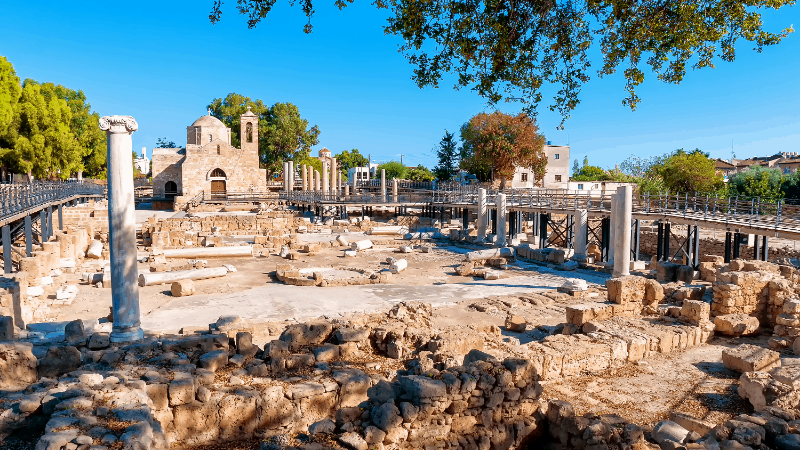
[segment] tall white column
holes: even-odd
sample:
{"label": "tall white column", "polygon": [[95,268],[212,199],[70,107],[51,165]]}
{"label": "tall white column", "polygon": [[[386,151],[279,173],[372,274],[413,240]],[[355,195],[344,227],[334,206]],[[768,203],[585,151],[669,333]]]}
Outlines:
{"label": "tall white column", "polygon": [[318,192],[319,190],[320,192],[320,172],[316,170],[314,170],[314,191]]}
{"label": "tall white column", "polygon": [[486,189],[478,189],[478,215],[476,227],[477,229],[477,238],[478,242],[482,242],[486,240],[487,222],[487,216],[488,212],[487,201]]}
{"label": "tall white column", "polygon": [[384,203],[386,202],[386,180],[385,169],[381,169],[381,183],[380,187],[381,197],[381,202]]}
{"label": "tall white column", "polygon": [[138,129],[138,125],[132,116],[115,116],[102,117],[99,122],[100,129],[107,132],[107,164],[110,256],[113,328],[110,337],[111,342],[128,342],[143,339],[140,319],[136,235],[136,223],[134,213],[133,167],[131,163],[132,145],[132,133]]}
{"label": "tall white column", "polygon": [[328,162],[323,162],[322,165],[323,165],[322,176],[322,191],[323,193],[327,193],[329,189],[329,166]]}
{"label": "tall white column", "polygon": [[395,179],[391,181],[393,181],[392,192],[392,202],[397,204],[398,200],[398,180]]}
{"label": "tall white column", "polygon": [[574,240],[574,251],[573,260],[580,262],[584,262],[587,260],[588,242],[588,212],[584,209],[575,210],[574,216],[574,225],[575,229]]}
{"label": "tall white column", "polygon": [[307,190],[307,167],[305,164],[301,165],[302,189],[301,187],[302,192]]}
{"label": "tall white column", "polygon": [[495,200],[497,211],[497,226],[496,245],[499,247],[504,247],[508,244],[506,238],[507,232],[507,211],[506,194],[498,193]]}
{"label": "tall white column", "polygon": [[288,163],[284,161],[283,164],[283,171],[282,175],[283,181],[283,190],[288,193]]}
{"label": "tall white column", "polygon": [[293,191],[294,189],[295,173],[295,165],[294,161],[289,161],[289,191]]}
{"label": "tall white column", "polygon": [[350,186],[349,184],[345,184],[344,187],[344,193],[345,197],[349,197],[350,193]]}
{"label": "tall white column", "polygon": [[337,163],[336,158],[331,158],[331,163],[330,170],[331,174],[330,179],[330,191],[335,194],[337,189],[337,179],[336,175],[337,169]]}
{"label": "tall white column", "polygon": [[629,275],[630,271],[631,224],[632,214],[632,186],[620,186],[617,190],[617,209],[618,220],[612,226],[616,228],[615,247],[615,258],[613,274],[614,277]]}
{"label": "tall white column", "polygon": [[308,172],[308,182],[309,184],[308,189],[314,191],[312,190],[316,190],[316,186],[314,183],[314,173],[315,171],[313,167],[309,165],[307,168]]}

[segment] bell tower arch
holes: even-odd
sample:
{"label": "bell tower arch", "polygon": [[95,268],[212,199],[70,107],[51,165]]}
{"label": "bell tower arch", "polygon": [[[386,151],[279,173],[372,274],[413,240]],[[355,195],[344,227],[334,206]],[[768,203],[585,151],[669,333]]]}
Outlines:
{"label": "bell tower arch", "polygon": [[257,155],[258,153],[258,123],[259,117],[251,111],[249,105],[247,110],[240,118],[240,135],[241,149],[246,152],[252,152]]}

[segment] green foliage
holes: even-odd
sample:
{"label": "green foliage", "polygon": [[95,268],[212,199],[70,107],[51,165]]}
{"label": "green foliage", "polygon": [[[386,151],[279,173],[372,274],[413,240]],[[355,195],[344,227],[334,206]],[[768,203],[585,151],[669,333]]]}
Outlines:
{"label": "green foliage", "polygon": [[[612,75],[621,67],[627,93],[622,103],[634,110],[640,101],[635,89],[644,82],[646,70],[652,71],[661,82],[679,84],[683,79],[688,69],[713,68],[718,59],[727,62],[734,61],[737,41],[743,39],[760,53],[764,47],[778,44],[793,30],[791,26],[777,32],[764,31],[760,10],[795,5],[795,0],[628,1],[597,1],[599,0],[504,2],[485,0],[454,0],[443,2],[408,0],[380,0],[373,4],[388,11],[388,22],[383,31],[403,39],[400,49],[414,68],[412,80],[420,87],[437,87],[448,72],[454,75],[456,89],[468,87],[492,103],[518,100],[524,103],[526,112],[533,113],[543,96],[542,87],[553,83],[555,95],[549,108],[561,115],[563,123],[580,102],[579,93],[592,74],[591,65],[598,67],[597,77]],[[239,0],[236,9],[248,17],[248,26],[253,29],[272,9],[276,0]],[[315,1],[298,2],[308,20],[303,28],[310,34]],[[221,19],[223,1],[214,0],[209,19],[214,24]],[[341,10],[354,0],[337,0],[336,4]],[[601,57],[594,57],[599,48]]]}
{"label": "green foliage", "polygon": [[318,144],[319,130],[317,126],[309,127],[307,120],[301,118],[298,108],[290,103],[276,103],[268,108],[260,99],[254,101],[247,97],[234,93],[229,93],[224,99],[216,98],[208,106],[212,115],[221,120],[227,127],[231,128],[231,142],[234,147],[240,147],[241,143],[239,118],[247,111],[248,105],[252,112],[260,116],[258,129],[259,141],[258,146],[261,166],[271,172],[280,171],[284,160],[300,160],[304,155],[308,155],[312,146]]}
{"label": "green foliage", "polygon": [[409,170],[407,176],[409,180],[422,182],[427,181],[432,181],[436,179],[434,173],[420,164],[416,167]]}
{"label": "green foliage", "polygon": [[664,160],[664,161],[657,169],[666,187],[670,192],[710,194],[718,193],[724,189],[723,176],[716,171],[714,160],[710,159],[707,155],[697,149],[687,154],[682,148]]}
{"label": "green foliage", "polygon": [[[732,176],[729,181],[729,186],[730,194],[751,197],[759,197],[766,200],[775,201],[784,197],[783,189],[785,181],[783,176],[779,170],[758,166],[751,166],[751,167]],[[786,176],[786,187],[791,189],[793,183],[787,179],[793,178],[796,180],[797,176]]]}
{"label": "green foliage", "polygon": [[399,162],[395,161],[390,161],[390,162],[382,164],[378,166],[376,172],[377,176],[379,176],[382,169],[386,171],[386,178],[390,180],[393,179],[405,179],[408,169]]}
{"label": "green foliage", "polygon": [[457,172],[459,165],[459,151],[455,139],[455,135],[445,130],[445,134],[439,143],[437,147],[434,148],[437,154],[438,164],[434,169],[435,176],[440,180],[445,181],[450,181]]}
{"label": "green foliage", "polygon": [[470,122],[468,121],[460,127],[461,146],[459,150],[460,162],[459,167],[471,174],[475,175],[479,182],[484,182],[491,181],[492,177],[492,171],[490,162],[475,157],[475,131]]}
{"label": "green foliage", "polygon": [[161,138],[158,138],[158,139],[155,145],[155,148],[178,148],[177,144],[173,141],[169,140],[165,137]]}
{"label": "green foliage", "polygon": [[580,168],[579,164],[578,159],[575,159],[574,162],[573,166],[572,171],[573,176],[578,174],[580,172]]}
{"label": "green foliage", "polygon": [[795,172],[784,176],[781,189],[787,199],[800,199],[800,170]]}
{"label": "green foliage", "polygon": [[585,165],[578,171],[579,172],[570,179],[573,181],[610,181],[611,177],[609,173],[605,170],[597,166],[593,166]]}
{"label": "green foliage", "polygon": [[337,164],[340,168],[342,173],[346,176],[348,169],[356,167],[366,167],[369,162],[366,156],[361,155],[358,149],[353,149],[350,151],[343,151],[335,156],[337,160]]}
{"label": "green foliage", "polygon": [[322,161],[319,159],[311,156],[307,153],[303,153],[305,154],[298,155],[298,157],[295,161],[296,166],[301,166],[304,164],[312,167],[316,171],[320,172],[322,175]]}
{"label": "green foliage", "polygon": [[[20,80],[15,71],[12,64],[4,57],[0,56],[0,139],[6,130],[12,123],[14,119],[16,105],[21,95],[21,90]],[[0,149],[2,148],[2,140],[0,140]]]}

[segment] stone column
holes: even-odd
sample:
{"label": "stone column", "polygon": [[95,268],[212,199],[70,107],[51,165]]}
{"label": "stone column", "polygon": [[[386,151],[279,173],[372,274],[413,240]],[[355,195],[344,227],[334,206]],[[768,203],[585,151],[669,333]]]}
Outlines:
{"label": "stone column", "polygon": [[350,186],[347,184],[345,184],[344,189],[344,193],[345,197],[349,197],[350,193]]}
{"label": "stone column", "polygon": [[485,241],[486,237],[487,225],[487,216],[488,212],[486,190],[482,188],[478,190],[478,215],[476,227],[477,231],[477,241],[481,242]]}
{"label": "stone column", "polygon": [[282,174],[283,184],[283,191],[288,192],[288,187],[287,162],[284,161],[283,164]]}
{"label": "stone column", "polygon": [[497,209],[497,222],[496,245],[499,247],[505,247],[507,244],[506,233],[507,235],[507,213],[506,194],[498,193],[495,200]]}
{"label": "stone column", "polygon": [[132,145],[132,133],[139,128],[132,116],[115,116],[102,117],[99,122],[100,129],[107,132],[107,163],[110,255],[113,327],[110,337],[111,342],[128,342],[143,339],[143,333],[140,323],[136,235],[136,223],[134,213],[133,167],[131,163]]}
{"label": "stone column", "polygon": [[318,192],[320,189],[320,175],[319,171],[314,170],[314,191]]}
{"label": "stone column", "polygon": [[313,167],[309,165],[308,167],[307,165],[308,175],[308,185],[309,183],[308,189],[312,191],[316,189],[316,185],[314,183],[314,173],[315,171]]}
{"label": "stone column", "polygon": [[336,158],[331,158],[331,164],[330,168],[331,172],[330,181],[330,191],[335,194],[337,190],[337,175],[336,177],[337,169],[337,163]]}
{"label": "stone column", "polygon": [[392,193],[392,202],[397,204],[398,200],[398,180],[394,179],[396,180],[393,180]]}
{"label": "stone column", "polygon": [[295,164],[293,161],[289,161],[289,190],[290,192],[294,190],[295,172]]}
{"label": "stone column", "polygon": [[385,169],[381,169],[381,183],[380,187],[381,197],[381,202],[384,203],[386,202],[386,180]]}
{"label": "stone column", "polygon": [[327,162],[323,162],[322,165],[323,168],[322,173],[322,191],[323,193],[327,193],[329,189],[329,165]]}
{"label": "stone column", "polygon": [[575,229],[574,240],[574,251],[573,260],[580,262],[586,262],[587,258],[588,244],[588,212],[584,209],[579,209],[574,214],[574,225]]}
{"label": "stone column", "polygon": [[304,163],[301,167],[302,187],[301,191],[306,191],[307,189],[307,167]]}
{"label": "stone column", "polygon": [[616,210],[618,218],[612,226],[615,230],[615,248],[615,257],[613,273],[613,277],[625,276],[630,274],[630,258],[631,236],[632,204],[632,186],[620,186],[617,190],[617,205]]}

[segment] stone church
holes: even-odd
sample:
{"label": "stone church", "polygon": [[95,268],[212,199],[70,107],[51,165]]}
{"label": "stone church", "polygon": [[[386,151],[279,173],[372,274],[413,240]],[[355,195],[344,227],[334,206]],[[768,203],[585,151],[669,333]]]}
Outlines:
{"label": "stone church", "polygon": [[266,169],[259,169],[258,142],[258,116],[249,110],[240,117],[241,149],[231,146],[231,131],[222,121],[210,115],[202,116],[187,128],[187,148],[153,148],[152,163],[153,197],[173,201],[175,206],[182,205],[201,193],[207,198],[225,199],[226,193],[266,192]]}

